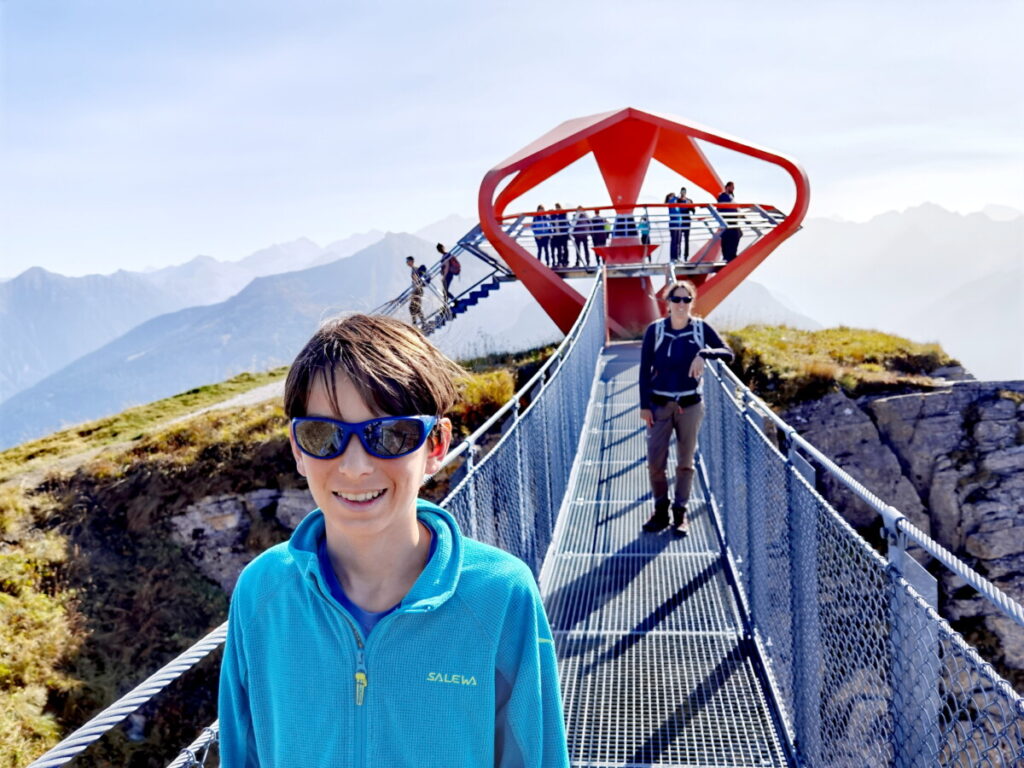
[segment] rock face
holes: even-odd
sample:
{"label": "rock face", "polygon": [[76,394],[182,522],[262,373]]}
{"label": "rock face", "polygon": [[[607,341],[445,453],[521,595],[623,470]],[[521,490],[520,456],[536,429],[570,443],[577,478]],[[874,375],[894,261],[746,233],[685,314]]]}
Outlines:
{"label": "rock face", "polygon": [[[934,391],[852,400],[839,393],[793,408],[782,415],[809,440],[884,501],[901,510],[912,522],[991,580],[1017,602],[1024,602],[1024,382],[955,381],[949,387]],[[950,619],[984,618],[985,624],[1000,640],[1006,665],[1024,670],[1024,631],[976,596],[962,596],[963,583],[951,576],[942,579],[943,613]],[[873,523],[874,512],[832,480],[823,480],[823,491],[852,525],[863,528]]]}
{"label": "rock face", "polygon": [[185,550],[191,560],[203,574],[219,584],[227,593],[231,592],[243,567],[269,543],[267,534],[293,530],[307,513],[317,506],[307,490],[258,490],[242,495],[228,495],[207,497],[191,505],[180,515],[171,518],[173,537]]}

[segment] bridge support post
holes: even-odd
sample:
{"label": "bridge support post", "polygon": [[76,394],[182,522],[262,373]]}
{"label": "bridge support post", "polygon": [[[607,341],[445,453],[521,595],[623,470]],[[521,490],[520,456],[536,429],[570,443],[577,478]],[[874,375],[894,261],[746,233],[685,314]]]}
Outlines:
{"label": "bridge support post", "polygon": [[895,768],[928,768],[939,764],[940,745],[937,738],[940,728],[941,695],[940,688],[941,665],[937,625],[931,621],[915,598],[899,581],[901,576],[935,609],[937,605],[937,581],[906,550],[906,537],[899,529],[900,513],[890,507],[890,515],[884,515],[890,567],[890,640],[892,660],[891,677],[895,752],[894,761]]}
{"label": "bridge support post", "polygon": [[819,582],[818,553],[819,536],[817,510],[813,505],[806,503],[806,495],[798,493],[798,486],[805,480],[808,469],[813,478],[813,468],[796,451],[790,439],[787,479],[787,491],[790,513],[791,604],[793,648],[793,718],[798,752],[807,766],[823,765],[821,751],[821,717],[823,665],[821,654],[821,630],[818,598]]}

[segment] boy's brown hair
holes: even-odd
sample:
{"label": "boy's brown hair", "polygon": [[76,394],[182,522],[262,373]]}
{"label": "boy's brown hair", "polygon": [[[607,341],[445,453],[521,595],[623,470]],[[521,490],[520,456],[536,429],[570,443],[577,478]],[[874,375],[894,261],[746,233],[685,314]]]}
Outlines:
{"label": "boy's brown hair", "polygon": [[413,326],[391,317],[355,313],[327,321],[318,329],[293,362],[285,381],[284,408],[288,418],[305,416],[310,392],[319,377],[336,412],[340,413],[334,376],[340,372],[349,378],[370,407],[386,415],[445,415],[459,399],[459,391],[466,374],[465,370],[448,358]]}

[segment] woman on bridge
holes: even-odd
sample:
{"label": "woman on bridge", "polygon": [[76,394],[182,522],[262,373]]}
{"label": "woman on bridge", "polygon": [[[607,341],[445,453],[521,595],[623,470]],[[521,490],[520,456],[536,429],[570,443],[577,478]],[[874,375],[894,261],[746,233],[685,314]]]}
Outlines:
{"label": "woman on bridge", "polygon": [[691,305],[696,297],[696,287],[691,281],[684,280],[668,282],[666,295],[669,311],[668,316],[649,325],[644,333],[639,378],[641,417],[647,427],[647,454],[650,481],[655,504],[654,513],[642,528],[648,532],[660,531],[669,525],[668,481],[666,471],[670,437],[675,433],[677,444],[677,466],[671,525],[676,535],[687,535],[686,507],[694,477],[694,461],[698,432],[703,416],[701,380],[705,359],[733,360],[733,353],[709,324],[691,314]]}

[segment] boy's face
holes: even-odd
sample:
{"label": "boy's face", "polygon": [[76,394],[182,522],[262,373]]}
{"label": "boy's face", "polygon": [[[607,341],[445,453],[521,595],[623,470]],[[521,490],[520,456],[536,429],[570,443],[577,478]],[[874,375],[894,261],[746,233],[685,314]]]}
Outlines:
{"label": "boy's face", "polygon": [[[440,434],[440,439],[428,440],[415,452],[398,458],[382,459],[368,454],[356,436],[352,436],[344,452],[334,459],[316,459],[302,453],[290,435],[293,453],[299,473],[306,477],[312,496],[324,514],[328,529],[353,537],[384,535],[414,524],[416,499],[424,477],[438,470],[451,439],[451,424],[443,418],[434,434]],[[339,373],[336,378],[337,400],[341,413],[335,413],[321,377],[316,378],[307,403],[307,414],[350,422],[360,422],[386,415],[418,415],[414,414],[385,414],[372,411],[349,378]],[[373,498],[360,500],[369,494],[374,494]]]}

